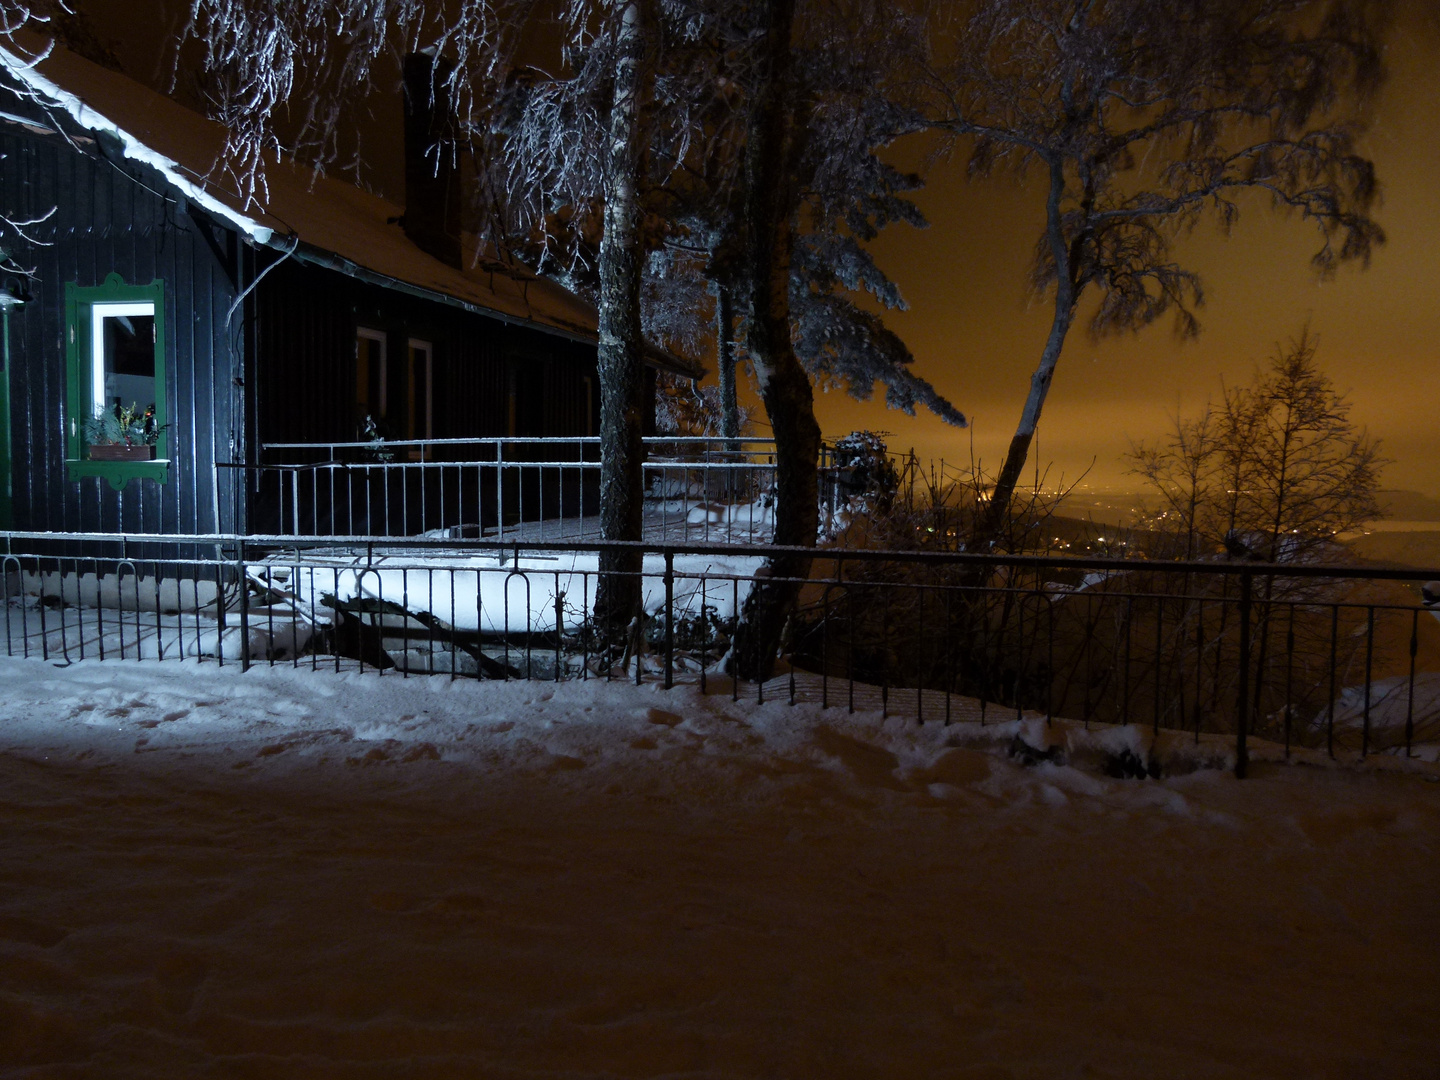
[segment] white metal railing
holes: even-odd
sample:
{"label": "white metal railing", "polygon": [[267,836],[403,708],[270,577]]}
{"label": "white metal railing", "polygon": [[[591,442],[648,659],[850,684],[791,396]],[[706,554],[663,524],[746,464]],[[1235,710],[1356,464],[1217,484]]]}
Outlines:
{"label": "white metal railing", "polygon": [[[255,464],[226,466],[247,474],[251,529],[279,535],[310,536],[358,535],[555,540],[598,536],[600,506],[600,441],[598,437],[496,437],[413,440],[342,441],[262,444]],[[774,439],[661,436],[644,439],[645,532],[656,539],[763,543],[773,534]]]}

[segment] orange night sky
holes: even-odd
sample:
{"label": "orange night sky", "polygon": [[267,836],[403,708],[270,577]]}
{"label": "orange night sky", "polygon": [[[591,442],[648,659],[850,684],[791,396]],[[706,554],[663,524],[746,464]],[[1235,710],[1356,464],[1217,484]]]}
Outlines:
{"label": "orange night sky", "polygon": [[[1416,3],[1404,12],[1389,48],[1390,78],[1364,146],[1376,162],[1385,195],[1378,216],[1389,237],[1368,271],[1346,266],[1331,282],[1319,283],[1310,268],[1315,233],[1296,219],[1273,216],[1261,199],[1246,207],[1229,240],[1204,225],[1176,250],[1181,262],[1202,272],[1207,295],[1199,342],[1177,343],[1166,321],[1134,336],[1094,343],[1081,325],[1070,334],[1047,402],[1030,463],[1053,464],[1049,479],[1074,479],[1096,460],[1085,484],[1104,489],[1133,487],[1120,460],[1131,440],[1161,432],[1177,409],[1194,410],[1220,391],[1221,380],[1244,381],[1277,343],[1294,336],[1308,319],[1320,340],[1319,361],[1353,400],[1355,418],[1381,439],[1392,464],[1383,475],[1384,485],[1440,495],[1440,88],[1433,76],[1440,54],[1436,17]],[[916,369],[972,419],[975,452],[991,472],[997,469],[1018,418],[1050,321],[1050,308],[1025,296],[1025,271],[1043,219],[1043,190],[1025,190],[1003,176],[976,187],[965,183],[958,164],[935,171],[919,200],[931,222],[929,230],[894,229],[874,246],[882,265],[901,285],[911,310],[886,316],[917,356]],[[969,461],[971,432],[949,428],[927,413],[911,419],[876,402],[861,405],[834,391],[817,399],[827,437],[861,427],[890,431],[892,450],[914,446],[922,458]]]}

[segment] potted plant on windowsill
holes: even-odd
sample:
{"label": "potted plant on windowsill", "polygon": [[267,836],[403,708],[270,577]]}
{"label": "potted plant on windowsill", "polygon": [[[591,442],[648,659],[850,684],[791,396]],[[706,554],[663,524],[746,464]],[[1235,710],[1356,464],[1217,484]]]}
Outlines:
{"label": "potted plant on windowsill", "polygon": [[88,458],[93,461],[147,461],[155,458],[156,444],[165,427],[156,423],[155,406],[151,404],[142,410],[136,402],[126,408],[117,401],[112,407],[99,409],[95,416],[85,422],[85,439],[88,449]]}

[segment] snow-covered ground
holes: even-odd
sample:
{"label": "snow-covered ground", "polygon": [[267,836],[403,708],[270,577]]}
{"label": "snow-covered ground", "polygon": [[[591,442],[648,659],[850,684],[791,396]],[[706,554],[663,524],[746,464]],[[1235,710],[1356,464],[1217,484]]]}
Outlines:
{"label": "snow-covered ground", "polygon": [[1177,774],[1160,780],[1109,780],[1098,771],[1107,750],[1148,749],[1144,732],[1024,725],[1030,743],[1066,745],[1072,764],[1024,766],[1004,752],[1018,725],[916,724],[811,704],[731,702],[728,691],[599,683],[499,683],[167,662],[55,664],[0,658],[0,1077],[1435,1077],[1440,1069],[1440,771],[1386,756],[1361,765],[1280,764],[1263,745],[1250,781],[1223,771],[1223,746],[1159,748]]}

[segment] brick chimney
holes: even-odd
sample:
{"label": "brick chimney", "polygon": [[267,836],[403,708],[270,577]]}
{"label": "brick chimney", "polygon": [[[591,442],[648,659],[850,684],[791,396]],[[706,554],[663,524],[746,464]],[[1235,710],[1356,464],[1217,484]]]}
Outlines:
{"label": "brick chimney", "polygon": [[461,174],[453,152],[454,134],[445,82],[454,66],[426,51],[407,55],[403,69],[405,157],[405,203],[403,224],[406,235],[421,249],[451,266],[461,266]]}

